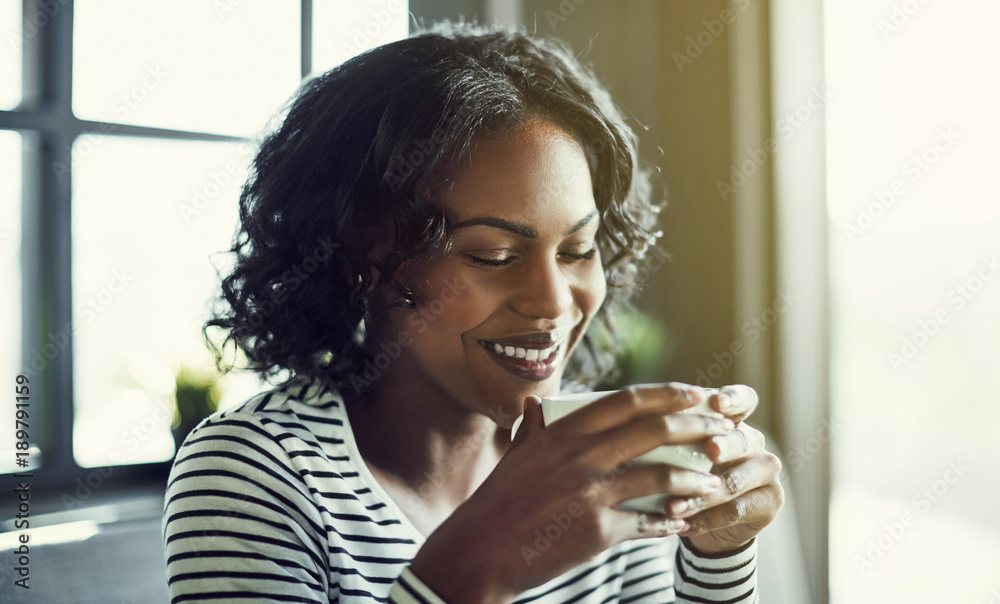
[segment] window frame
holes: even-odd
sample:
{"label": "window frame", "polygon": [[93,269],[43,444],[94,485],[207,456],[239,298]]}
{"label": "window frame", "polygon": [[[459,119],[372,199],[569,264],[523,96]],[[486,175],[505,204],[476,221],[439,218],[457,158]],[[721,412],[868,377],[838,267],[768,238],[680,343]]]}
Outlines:
{"label": "window frame", "polygon": [[[817,430],[830,416],[830,353],[828,239],[829,222],[826,199],[826,111],[821,107],[804,127],[774,153],[772,173],[773,183],[774,282],[778,289],[810,293],[784,313],[783,320],[775,332],[773,346],[774,390],[777,412],[776,431],[784,451],[791,451],[814,438]],[[802,102],[802,91],[814,86],[825,89],[824,0],[768,0],[771,92],[771,128],[777,132],[780,117],[796,110]],[[831,452],[828,444],[806,460],[802,470],[795,473],[791,485],[798,516],[805,564],[814,603],[825,604],[830,600],[829,515],[831,488]]]}
{"label": "window frame", "polygon": [[[32,23],[38,30],[31,36],[22,28],[23,93],[21,103],[13,109],[0,111],[0,130],[12,130],[22,134],[22,171],[21,276],[22,282],[21,369],[29,369],[33,354],[45,347],[48,335],[72,323],[72,168],[64,160],[77,137],[89,133],[114,131],[114,135],[154,139],[212,142],[245,142],[245,137],[79,119],[72,112],[73,68],[73,24],[74,0],[44,3],[40,0],[23,0],[21,23]],[[69,344],[36,374],[30,373],[33,436],[42,456],[42,465],[33,471],[32,488],[67,495],[82,485],[122,485],[140,482],[161,483],[168,474],[172,461],[152,462],[131,465],[81,468],[73,457],[74,396],[72,332]],[[300,77],[305,78],[312,70],[313,0],[301,0]],[[59,174],[53,167],[60,164]]]}

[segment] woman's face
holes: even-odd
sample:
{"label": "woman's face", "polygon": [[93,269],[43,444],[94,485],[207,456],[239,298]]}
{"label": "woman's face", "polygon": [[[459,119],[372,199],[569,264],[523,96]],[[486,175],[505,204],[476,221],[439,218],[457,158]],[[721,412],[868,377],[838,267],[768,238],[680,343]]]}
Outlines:
{"label": "woman's face", "polygon": [[379,328],[377,338],[392,349],[391,341],[399,345],[399,357],[386,368],[385,377],[415,396],[452,400],[493,418],[508,428],[529,394],[544,396],[557,394],[569,353],[578,343],[606,295],[606,281],[595,239],[599,224],[588,165],[582,148],[571,135],[549,122],[540,120],[530,123],[505,140],[482,141],[474,148],[468,166],[440,189],[443,208],[454,238],[451,252],[408,270],[406,279],[418,295],[416,309],[393,309]]}

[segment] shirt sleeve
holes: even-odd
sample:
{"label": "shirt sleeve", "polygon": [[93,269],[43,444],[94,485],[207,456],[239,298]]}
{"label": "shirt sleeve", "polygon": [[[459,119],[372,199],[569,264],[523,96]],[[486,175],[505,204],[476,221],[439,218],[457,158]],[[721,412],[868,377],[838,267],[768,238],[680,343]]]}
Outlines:
{"label": "shirt sleeve", "polygon": [[400,576],[393,585],[388,598],[389,604],[449,604],[426,585],[411,571],[410,567],[406,566]]}
{"label": "shirt sleeve", "polygon": [[[756,604],[758,600],[756,585],[756,539],[734,553],[723,555],[709,555],[697,553],[690,545],[675,537],[638,540],[628,555],[628,561],[622,576],[622,591],[618,600],[619,604],[710,603],[727,603]],[[418,578],[407,566],[392,588],[389,598],[390,604],[448,604]]]}
{"label": "shirt sleeve", "polygon": [[725,602],[729,603],[754,604],[758,603],[756,552],[758,547],[755,538],[740,549],[726,554],[705,554],[697,552],[687,539],[681,538],[675,557],[676,592],[677,602],[686,603]]}
{"label": "shirt sleeve", "polygon": [[328,604],[329,571],[324,549],[323,523],[288,455],[259,421],[250,414],[236,414],[221,418],[213,417],[193,431],[179,451],[167,485],[163,524],[168,587],[173,602],[208,602],[224,604],[265,601]]}

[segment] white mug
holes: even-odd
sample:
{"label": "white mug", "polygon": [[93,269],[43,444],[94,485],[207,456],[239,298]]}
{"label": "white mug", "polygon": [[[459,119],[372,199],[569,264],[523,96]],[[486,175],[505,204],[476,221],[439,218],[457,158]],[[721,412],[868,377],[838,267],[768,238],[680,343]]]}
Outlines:
{"label": "white mug", "polygon": [[[702,443],[678,445],[664,445],[634,458],[630,463],[641,465],[656,463],[665,463],[678,467],[704,473],[708,473],[714,463],[702,452]],[[578,409],[617,391],[603,391],[551,396],[543,398],[541,404],[544,422],[547,426]],[[667,495],[653,494],[621,502],[617,508],[660,514],[664,514]],[[719,418],[725,417],[710,408],[708,398],[715,391],[706,393],[701,403],[695,406],[678,412],[703,415]],[[511,432],[512,440],[523,418],[523,414],[515,420]]]}

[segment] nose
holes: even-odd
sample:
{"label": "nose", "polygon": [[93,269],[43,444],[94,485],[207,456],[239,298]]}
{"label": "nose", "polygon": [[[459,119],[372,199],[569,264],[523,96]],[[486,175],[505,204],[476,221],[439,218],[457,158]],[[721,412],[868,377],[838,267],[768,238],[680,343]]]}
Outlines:
{"label": "nose", "polygon": [[539,261],[526,268],[527,270],[516,276],[516,290],[510,301],[511,307],[518,313],[532,317],[548,319],[557,319],[572,309],[574,302],[572,279],[555,258],[545,261]]}

